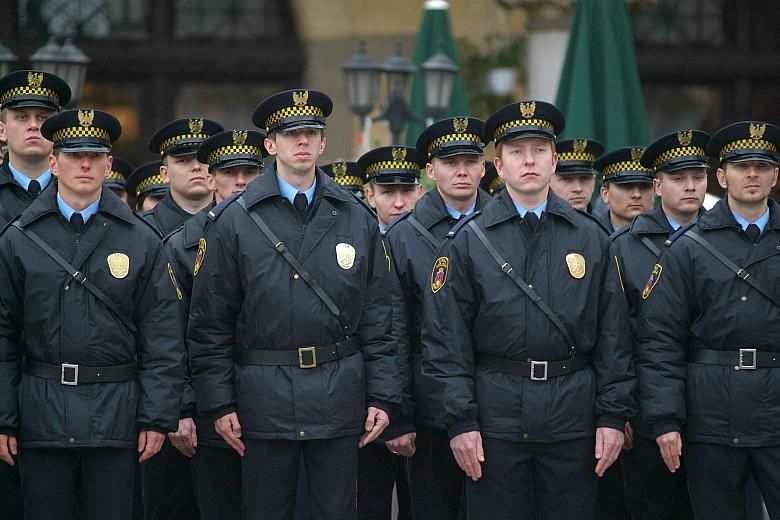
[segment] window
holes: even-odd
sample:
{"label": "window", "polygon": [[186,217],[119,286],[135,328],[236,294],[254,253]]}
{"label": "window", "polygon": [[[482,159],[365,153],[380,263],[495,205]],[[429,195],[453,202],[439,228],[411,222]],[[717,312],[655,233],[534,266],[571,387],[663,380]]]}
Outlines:
{"label": "window", "polygon": [[283,22],[278,0],[225,0],[218,2],[211,0],[175,0],[174,36],[178,38],[209,37],[221,39],[251,39],[259,37],[271,37],[280,36],[283,28]]}
{"label": "window", "polygon": [[19,0],[19,34],[34,33],[77,36],[99,39],[110,38],[144,37],[147,32],[146,23],[149,3],[143,0]]}

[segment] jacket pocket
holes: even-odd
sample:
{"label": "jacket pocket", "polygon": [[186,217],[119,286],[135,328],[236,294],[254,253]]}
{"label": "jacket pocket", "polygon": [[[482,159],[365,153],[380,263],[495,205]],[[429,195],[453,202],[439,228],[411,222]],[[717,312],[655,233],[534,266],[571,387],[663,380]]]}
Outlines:
{"label": "jacket pocket", "polygon": [[107,440],[114,440],[130,442],[136,442],[138,434],[137,423],[137,416],[139,400],[139,389],[136,380],[118,383],[108,383],[91,385],[91,400],[94,437],[96,441]]}
{"label": "jacket pocket", "polygon": [[60,385],[45,379],[29,376],[22,376],[18,391],[18,399],[20,418],[20,429],[19,433],[21,441],[60,441],[66,437],[66,406],[62,389],[55,387]]}

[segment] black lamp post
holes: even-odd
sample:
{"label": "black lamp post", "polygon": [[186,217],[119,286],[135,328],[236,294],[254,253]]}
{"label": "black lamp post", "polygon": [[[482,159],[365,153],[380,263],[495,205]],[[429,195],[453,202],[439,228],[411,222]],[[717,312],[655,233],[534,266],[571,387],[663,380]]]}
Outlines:
{"label": "black lamp post", "polygon": [[378,97],[380,75],[382,67],[377,60],[368,54],[365,48],[366,44],[365,40],[360,40],[358,52],[350,58],[342,67],[346,81],[348,103],[351,110],[361,118],[361,128],[366,126],[366,118],[373,109]]}
{"label": "black lamp post", "polygon": [[396,54],[387,59],[383,66],[387,82],[388,102],[382,113],[374,120],[385,120],[389,122],[392,138],[392,144],[401,144],[401,135],[407,122],[412,121],[422,122],[422,119],[411,111],[406,101],[409,80],[418,68],[402,54],[402,44],[399,41],[396,45]]}
{"label": "black lamp post", "polygon": [[71,106],[77,105],[82,95],[87,66],[90,60],[79,48],[74,45],[71,38],[66,38],[61,46],[56,43],[56,37],[52,36],[47,44],[37,50],[30,58],[31,63],[34,69],[55,74],[67,82],[72,91]]}
{"label": "black lamp post", "polygon": [[444,44],[442,41],[437,52],[421,65],[423,78],[426,114],[429,118],[428,124],[442,116],[449,107],[454,87],[455,79],[460,69],[444,52]]}
{"label": "black lamp post", "polygon": [[10,72],[10,67],[13,62],[17,59],[17,56],[6,47],[0,43],[0,78],[9,72]]}

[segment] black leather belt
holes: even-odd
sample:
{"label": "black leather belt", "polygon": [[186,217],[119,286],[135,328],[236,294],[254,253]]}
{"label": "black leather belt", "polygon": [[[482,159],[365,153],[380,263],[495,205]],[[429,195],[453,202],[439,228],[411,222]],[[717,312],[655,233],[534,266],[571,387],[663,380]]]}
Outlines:
{"label": "black leather belt", "polygon": [[476,352],[476,364],[483,368],[495,370],[529,378],[535,381],[545,381],[552,377],[567,375],[590,365],[590,357],[586,355],[576,355],[568,359],[557,361],[515,360],[499,356],[478,352]]}
{"label": "black leather belt", "polygon": [[137,368],[135,364],[121,365],[98,367],[66,363],[58,364],[52,364],[26,358],[24,372],[29,375],[57,381],[64,385],[75,386],[84,384],[97,383],[121,382],[135,379],[137,375]]}
{"label": "black leather belt", "polygon": [[304,369],[314,368],[321,364],[329,362],[352,355],[360,349],[357,338],[351,337],[336,343],[324,346],[305,346],[299,347],[295,350],[255,350],[243,349],[236,352],[235,359],[236,363],[246,365],[261,365],[294,366]]}
{"label": "black leather belt", "polygon": [[775,352],[759,351],[755,349],[747,348],[739,348],[741,349],[729,350],[699,349],[694,350],[689,362],[693,363],[732,366],[738,370],[754,370],[758,368],[767,368],[780,367],[780,352]]}

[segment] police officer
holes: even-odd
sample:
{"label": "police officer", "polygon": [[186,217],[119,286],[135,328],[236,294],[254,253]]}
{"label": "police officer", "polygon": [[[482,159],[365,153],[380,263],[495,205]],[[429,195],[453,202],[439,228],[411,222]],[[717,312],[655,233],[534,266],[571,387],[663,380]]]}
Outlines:
{"label": "police officer", "polygon": [[[628,305],[632,332],[636,338],[637,323],[644,287],[670,235],[680,227],[694,221],[703,210],[702,206],[707,188],[707,159],[706,148],[710,135],[698,130],[682,130],[662,136],[646,149],[641,158],[641,165],[655,172],[655,194],[661,198],[660,205],[637,216],[629,226],[625,226],[611,237],[610,256],[617,263]],[[674,474],[669,472],[658,455],[655,440],[644,421],[636,421],[626,425],[626,443],[628,448],[623,457],[625,484],[631,515],[635,520],[648,519],[684,519],[692,517],[683,467]]]}
{"label": "police officer", "polygon": [[207,166],[197,161],[196,153],[199,145],[209,137],[224,130],[222,126],[212,120],[201,118],[185,118],[175,120],[158,129],[150,140],[149,147],[152,152],[160,155],[162,162],[159,173],[163,181],[169,184],[170,191],[152,211],[141,214],[157,228],[161,236],[165,236],[177,228],[189,217],[210,206],[213,202],[213,191],[209,189],[207,182]]}
{"label": "police officer", "polygon": [[[13,72],[0,78],[0,142],[5,142],[6,151],[0,169],[0,229],[20,214],[50,182],[52,178],[47,159],[52,151],[52,143],[41,136],[40,128],[45,119],[54,114],[70,100],[71,92],[66,82],[57,76],[46,72],[22,70]],[[0,464],[0,501],[3,505],[4,514],[11,520],[23,517],[22,497],[17,467]]]}
{"label": "police officer", "polygon": [[484,137],[496,143],[496,168],[507,184],[500,196],[450,231],[434,262],[424,302],[423,347],[423,374],[439,425],[446,426],[456,460],[469,478],[465,487],[468,518],[530,518],[532,498],[545,518],[593,518],[597,479],[618,457],[623,444],[623,424],[635,413],[634,380],[624,297],[607,255],[607,238],[590,216],[576,210],[549,190],[549,181],[556,167],[554,139],[564,126],[563,116],[555,106],[539,101],[526,101],[503,106],[486,121]]}
{"label": "police officer", "polygon": [[68,110],[47,119],[41,128],[42,135],[55,144],[49,165],[57,180],[0,236],[0,285],[6,289],[0,295],[0,362],[2,369],[0,400],[0,459],[9,464],[20,462],[26,516],[30,518],[71,518],[77,509],[80,519],[131,518],[135,460],[146,461],[159,450],[166,432],[175,430],[184,362],[177,296],[169,278],[161,242],[153,230],[102,184],[111,166],[110,148],[122,131],[119,122],[112,115],[95,109]]}
{"label": "police officer", "polygon": [[132,164],[127,160],[121,157],[113,157],[112,166],[111,170],[108,172],[104,181],[105,186],[112,190],[120,199],[129,204],[128,199],[128,195],[126,189],[126,183],[127,179],[132,173],[134,169]]}
{"label": "police officer", "polygon": [[600,142],[592,139],[567,139],[556,142],[556,150],[558,157],[558,163],[550,183],[555,194],[567,201],[576,209],[590,213],[590,203],[595,187],[596,173],[593,168],[593,164],[597,157],[603,154],[604,148]]}
{"label": "police officer", "polygon": [[727,519],[745,518],[745,483],[752,474],[763,495],[770,517],[780,519],[780,441],[778,437],[780,380],[777,340],[780,320],[780,301],[776,281],[780,272],[780,220],[777,203],[767,197],[777,181],[780,127],[759,121],[744,121],[722,128],[708,141],[707,152],[721,163],[716,178],[728,195],[686,229],[681,228],[655,265],[643,289],[640,316],[637,369],[640,377],[642,413],[669,470],[676,473],[685,455],[689,493],[695,517]]}
{"label": "police officer", "polygon": [[599,157],[594,163],[594,168],[602,174],[602,184],[600,190],[601,200],[609,207],[605,212],[596,215],[604,227],[611,233],[631,223],[634,217],[652,208],[653,202],[653,172],[639,163],[644,147],[627,147],[610,152]]}
{"label": "police officer", "polygon": [[376,212],[380,230],[384,231],[388,225],[405,212],[411,210],[422,195],[422,187],[420,183],[421,172],[424,162],[423,158],[414,147],[398,146],[384,146],[369,151],[358,159],[358,165],[368,182],[368,186],[365,193],[367,202]]}
{"label": "police officer", "polygon": [[436,182],[436,188],[429,191],[416,204],[413,211],[399,218],[386,232],[386,242],[400,286],[399,299],[394,305],[394,311],[404,314],[407,330],[398,335],[404,350],[410,350],[402,364],[411,377],[405,393],[409,405],[404,406],[405,416],[398,418],[398,425],[390,428],[401,434],[387,444],[389,448],[407,456],[414,455],[409,461],[414,518],[421,520],[450,520],[459,518],[463,492],[463,474],[453,457],[446,431],[436,420],[422,383],[422,351],[421,332],[425,316],[423,310],[423,294],[430,289],[430,268],[436,257],[435,253],[449,231],[461,219],[483,208],[492,197],[478,187],[484,174],[483,147],[483,121],[472,117],[452,117],[436,122],[423,131],[417,141],[417,150],[426,160],[427,177]]}
{"label": "police officer", "polygon": [[170,187],[160,174],[160,169],[163,161],[155,160],[143,164],[134,170],[127,179],[125,189],[129,197],[132,208],[139,213],[147,213],[152,211],[155,207],[170,191]]}
{"label": "police officer", "polygon": [[376,223],[355,198],[315,167],[325,147],[324,126],[333,105],[329,97],[320,91],[297,89],[276,94],[259,103],[252,121],[266,131],[265,147],[276,160],[240,197],[229,199],[216,208],[205,233],[205,256],[194,281],[188,334],[193,380],[199,414],[215,422],[216,431],[242,456],[244,496],[248,519],[290,519],[293,513],[300,460],[303,456],[312,502],[313,520],[353,518],[359,447],[373,441],[387,425],[401,394],[395,375],[396,364],[389,290],[389,264],[381,244]]}
{"label": "police officer", "polygon": [[322,165],[321,169],[338,184],[352,193],[359,199],[364,200],[364,192],[366,181],[363,172],[355,161],[337,161],[329,164]]}
{"label": "police officer", "polygon": [[485,169],[485,174],[480,182],[480,188],[494,198],[497,198],[499,193],[505,186],[504,180],[498,175],[495,165],[493,161],[484,161]]}

